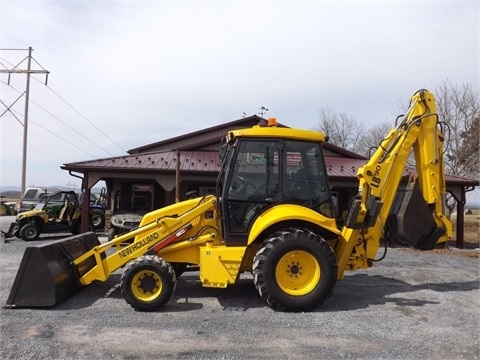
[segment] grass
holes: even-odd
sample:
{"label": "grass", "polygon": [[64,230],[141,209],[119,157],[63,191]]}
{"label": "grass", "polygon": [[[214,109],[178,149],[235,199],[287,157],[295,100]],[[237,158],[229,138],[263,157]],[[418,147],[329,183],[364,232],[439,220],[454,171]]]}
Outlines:
{"label": "grass", "polygon": [[[464,249],[473,249],[480,248],[480,211],[476,210],[469,214],[464,214]],[[456,234],[456,227],[457,217],[453,215],[451,219],[453,226],[453,240],[447,244],[450,246],[455,246]]]}
{"label": "grass", "polygon": [[480,210],[476,210],[469,214],[464,214],[464,237],[463,250],[459,251],[452,251],[457,248],[456,241],[456,226],[457,216],[452,215],[451,219],[453,227],[453,233],[452,240],[446,243],[447,246],[443,249],[436,249],[434,251],[459,255],[466,257],[480,259]]}

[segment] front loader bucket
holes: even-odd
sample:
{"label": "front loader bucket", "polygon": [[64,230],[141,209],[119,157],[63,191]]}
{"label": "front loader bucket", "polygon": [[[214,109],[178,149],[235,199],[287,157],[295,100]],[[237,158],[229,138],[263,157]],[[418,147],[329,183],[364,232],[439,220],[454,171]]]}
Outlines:
{"label": "front loader bucket", "polygon": [[95,260],[92,256],[77,266],[73,265],[72,261],[101,243],[94,232],[88,232],[38,246],[26,248],[5,307],[51,307],[82,289],[79,278],[96,265]]}

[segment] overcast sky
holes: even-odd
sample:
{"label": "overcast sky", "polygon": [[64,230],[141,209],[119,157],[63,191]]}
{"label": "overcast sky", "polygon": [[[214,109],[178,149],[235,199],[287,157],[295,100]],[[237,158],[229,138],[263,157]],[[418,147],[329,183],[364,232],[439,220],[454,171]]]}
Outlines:
{"label": "overcast sky", "polygon": [[[47,69],[50,73],[46,87],[44,75],[35,75],[31,78],[26,185],[80,185],[80,181],[59,168],[64,163],[123,155],[129,149],[241,118],[244,114],[258,114],[262,106],[269,108],[264,117],[273,116],[288,126],[313,129],[319,126],[319,109],[329,109],[346,114],[369,127],[387,120],[393,121],[400,108],[417,89],[426,88],[432,91],[447,79],[455,84],[470,83],[477,90],[479,86],[479,1],[110,1],[17,1],[1,0],[0,5],[0,49],[34,49],[32,69]],[[23,126],[11,113],[0,116],[1,142],[0,186],[21,185]],[[25,90],[26,75],[16,73],[9,78],[1,73],[0,100],[8,106]],[[1,50],[1,64],[13,67],[27,56],[27,51]],[[23,123],[24,102],[22,97],[11,109]],[[0,103],[0,115],[6,107]],[[25,61],[19,68],[26,69]]]}

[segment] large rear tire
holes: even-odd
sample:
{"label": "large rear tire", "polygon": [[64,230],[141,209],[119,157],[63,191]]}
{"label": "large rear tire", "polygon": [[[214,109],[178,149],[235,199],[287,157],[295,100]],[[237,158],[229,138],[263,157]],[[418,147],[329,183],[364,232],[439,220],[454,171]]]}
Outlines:
{"label": "large rear tire", "polygon": [[175,292],[177,280],[174,272],[170,264],[163,259],[153,255],[146,255],[138,258],[127,264],[121,278],[121,293],[125,300],[135,309],[141,311],[152,311],[158,309],[167,303],[171,298]]}
{"label": "large rear tire", "polygon": [[27,223],[20,228],[19,233],[20,238],[21,238],[26,241],[31,241],[35,240],[39,238],[41,232],[39,227],[36,224],[32,223]]}
{"label": "large rear tire", "polygon": [[95,209],[91,209],[91,217],[92,225],[94,229],[100,229],[104,227],[105,223],[105,213],[103,210],[93,208]]}
{"label": "large rear tire", "polygon": [[254,258],[253,267],[254,283],[260,295],[273,309],[281,311],[309,311],[320,304],[331,294],[336,283],[337,273],[337,265],[335,255],[324,239],[311,232],[295,229],[278,232],[273,236],[265,241],[264,245],[257,253]]}

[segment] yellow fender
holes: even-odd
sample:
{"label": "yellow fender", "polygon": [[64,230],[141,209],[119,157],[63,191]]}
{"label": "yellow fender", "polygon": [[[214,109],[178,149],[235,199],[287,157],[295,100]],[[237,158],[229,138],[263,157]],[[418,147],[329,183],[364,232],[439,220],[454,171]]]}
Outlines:
{"label": "yellow fender", "polygon": [[338,235],[341,235],[341,231],[337,229],[335,219],[326,217],[315,211],[307,207],[293,204],[281,204],[270,208],[261,214],[255,221],[249,233],[248,242],[247,246],[254,242],[263,230],[275,224],[280,222],[292,220],[309,222],[319,226]]}

